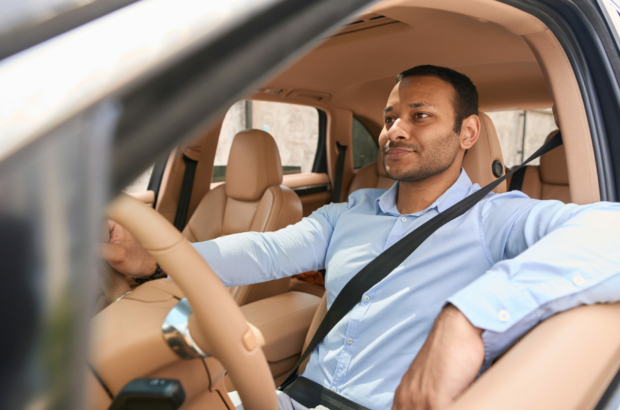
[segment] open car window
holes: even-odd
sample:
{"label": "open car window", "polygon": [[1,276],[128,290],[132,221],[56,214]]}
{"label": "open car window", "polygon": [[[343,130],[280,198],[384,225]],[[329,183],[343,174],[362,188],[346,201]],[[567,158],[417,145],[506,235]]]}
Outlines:
{"label": "open car window", "polygon": [[[549,109],[545,110],[512,110],[487,112],[487,114],[492,120],[495,126],[499,138],[505,165],[507,169],[520,164],[527,158],[535,152],[545,141],[550,132],[558,129],[554,121],[553,112]],[[540,165],[540,159],[536,159],[529,164],[531,165]]]}

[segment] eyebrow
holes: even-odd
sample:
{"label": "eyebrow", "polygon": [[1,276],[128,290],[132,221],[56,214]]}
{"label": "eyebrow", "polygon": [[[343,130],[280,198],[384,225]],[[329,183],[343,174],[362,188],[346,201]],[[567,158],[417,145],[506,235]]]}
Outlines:
{"label": "eyebrow", "polygon": [[433,107],[433,105],[428,103],[424,101],[420,101],[422,102],[417,102],[409,104],[408,107],[411,108],[417,108],[426,106],[431,107]]}
{"label": "eyebrow", "polygon": [[[431,107],[435,107],[433,105],[424,101],[422,101],[418,102],[412,103],[407,106],[410,108]],[[384,114],[388,112],[394,111],[392,106],[387,106],[383,111]]]}

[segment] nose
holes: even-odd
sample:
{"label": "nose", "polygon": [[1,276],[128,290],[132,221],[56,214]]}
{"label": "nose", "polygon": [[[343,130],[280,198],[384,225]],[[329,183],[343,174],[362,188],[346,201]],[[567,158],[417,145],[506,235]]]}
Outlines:
{"label": "nose", "polygon": [[393,141],[408,140],[408,134],[403,125],[404,125],[403,121],[398,117],[392,124],[390,128],[387,131],[387,137],[389,141]]}

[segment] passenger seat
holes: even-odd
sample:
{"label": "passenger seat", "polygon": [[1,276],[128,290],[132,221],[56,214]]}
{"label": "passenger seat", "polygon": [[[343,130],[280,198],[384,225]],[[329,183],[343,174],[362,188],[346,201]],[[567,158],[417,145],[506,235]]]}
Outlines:
{"label": "passenger seat", "polygon": [[[252,129],[239,132],[233,139],[226,171],[225,183],[209,191],[202,199],[183,231],[183,235],[191,242],[207,241],[222,236],[249,231],[262,232],[275,231],[302,220],[302,204],[297,194],[290,189],[281,185],[283,178],[283,171],[277,146],[272,136],[264,131]],[[290,277],[278,280],[231,288],[231,293],[240,306],[288,291]]]}

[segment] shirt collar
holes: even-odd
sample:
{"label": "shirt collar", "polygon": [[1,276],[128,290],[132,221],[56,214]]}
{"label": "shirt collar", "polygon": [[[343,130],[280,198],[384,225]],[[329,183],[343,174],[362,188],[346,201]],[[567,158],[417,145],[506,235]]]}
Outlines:
{"label": "shirt collar", "polygon": [[[442,212],[466,197],[472,188],[472,183],[465,170],[461,168],[461,172],[457,181],[440,196],[434,203],[424,210],[410,215],[416,216],[427,212],[431,209],[436,208],[438,212]],[[396,182],[392,187],[375,200],[375,206],[377,215],[382,212],[393,215],[401,215],[398,211],[396,204],[398,195],[399,182]]]}

